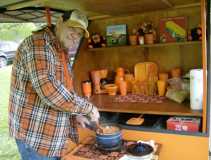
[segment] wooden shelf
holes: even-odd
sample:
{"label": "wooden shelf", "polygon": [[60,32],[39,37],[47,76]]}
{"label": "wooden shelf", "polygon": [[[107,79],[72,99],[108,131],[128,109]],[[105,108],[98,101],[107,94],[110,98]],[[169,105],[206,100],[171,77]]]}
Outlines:
{"label": "wooden shelf", "polygon": [[109,47],[97,48],[87,49],[90,51],[101,51],[109,49],[118,49],[133,48],[145,48],[160,47],[176,46],[189,45],[201,44],[201,41],[185,41],[187,42],[182,42],[166,43],[160,43],[152,44],[136,45],[131,45],[121,46]]}
{"label": "wooden shelf", "polygon": [[148,104],[142,103],[122,103],[114,102],[114,98],[113,96],[103,95],[93,95],[90,100],[94,104],[98,107],[99,111],[115,112],[126,113],[137,113],[146,114],[165,115],[170,115],[187,116],[191,116],[202,117],[202,112],[198,111],[194,111],[190,109],[190,107],[189,103],[184,103],[180,104],[167,99],[162,103],[160,104],[152,103]]}

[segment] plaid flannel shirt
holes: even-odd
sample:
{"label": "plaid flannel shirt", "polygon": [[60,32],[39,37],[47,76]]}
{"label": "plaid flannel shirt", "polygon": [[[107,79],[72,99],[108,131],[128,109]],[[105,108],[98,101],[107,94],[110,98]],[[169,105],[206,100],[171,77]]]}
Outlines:
{"label": "plaid flannel shirt", "polygon": [[78,140],[77,127],[75,120],[75,114],[88,114],[92,109],[93,105],[87,101],[87,100],[76,95],[73,90],[68,90],[65,83],[64,66],[62,60],[62,54],[64,54],[63,50],[58,46],[60,46],[54,35],[48,27],[46,29],[35,34],[25,39],[19,47],[17,51],[12,70],[11,85],[9,104],[9,125],[10,135],[18,139],[22,140],[29,145],[36,151],[41,154],[51,157],[58,156],[60,157],[67,139],[69,136],[75,143]]}

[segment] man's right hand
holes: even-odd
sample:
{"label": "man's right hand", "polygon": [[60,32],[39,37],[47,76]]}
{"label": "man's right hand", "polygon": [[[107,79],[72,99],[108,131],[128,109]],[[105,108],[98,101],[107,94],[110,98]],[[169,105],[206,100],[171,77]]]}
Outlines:
{"label": "man's right hand", "polygon": [[99,122],[100,115],[98,110],[97,107],[93,106],[92,110],[88,115],[88,116],[90,119],[90,121],[96,122],[97,125]]}

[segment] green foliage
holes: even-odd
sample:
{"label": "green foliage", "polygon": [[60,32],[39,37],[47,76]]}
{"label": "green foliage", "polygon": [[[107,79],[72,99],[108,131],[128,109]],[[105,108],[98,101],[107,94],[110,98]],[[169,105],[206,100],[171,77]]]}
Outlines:
{"label": "green foliage", "polygon": [[35,24],[31,23],[0,23],[0,40],[5,40],[18,41],[23,39],[28,36],[33,32],[31,31],[37,30],[37,28]]}
{"label": "green foliage", "polygon": [[13,137],[9,137],[8,126],[8,110],[9,94],[10,86],[11,68],[13,66],[7,66],[9,67],[1,68],[0,71],[0,95],[1,99],[0,104],[0,143],[1,141],[0,150],[0,159],[3,160],[20,160],[19,154]]}

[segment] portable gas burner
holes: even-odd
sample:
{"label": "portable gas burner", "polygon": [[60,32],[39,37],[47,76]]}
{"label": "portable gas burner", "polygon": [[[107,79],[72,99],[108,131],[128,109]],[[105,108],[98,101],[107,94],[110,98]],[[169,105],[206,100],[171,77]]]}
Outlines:
{"label": "portable gas burner", "polygon": [[97,146],[95,147],[101,151],[121,151],[122,150],[123,142],[121,141],[118,145],[111,147],[105,147],[96,143],[95,145]]}
{"label": "portable gas burner", "polygon": [[[131,149],[135,147],[133,144],[137,144],[136,143],[135,141],[126,141],[124,140],[116,146],[109,148],[101,148],[101,146],[98,146],[96,142],[93,137],[86,140],[85,141],[83,145],[79,145],[71,154],[75,157],[85,158],[88,160],[125,160],[129,158],[129,159],[133,159],[137,160],[137,156],[140,160],[141,156],[140,155],[134,156],[133,156],[130,154],[128,154],[128,150],[126,149],[129,147]],[[156,144],[156,151],[152,154],[153,158],[149,160],[158,160],[159,151],[160,145]],[[142,150],[143,148],[139,146],[137,149],[138,150]],[[148,155],[144,156],[143,155],[144,158],[148,157]],[[153,157],[157,157],[156,159]],[[135,148],[135,152],[136,150]]]}

